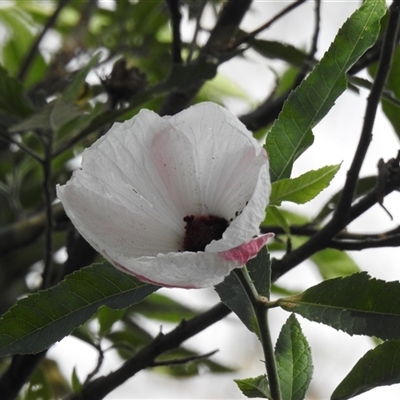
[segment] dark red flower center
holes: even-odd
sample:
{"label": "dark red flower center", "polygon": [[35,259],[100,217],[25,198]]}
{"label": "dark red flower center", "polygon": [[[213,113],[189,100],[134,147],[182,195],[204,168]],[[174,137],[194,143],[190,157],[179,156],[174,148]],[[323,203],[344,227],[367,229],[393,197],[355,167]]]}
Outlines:
{"label": "dark red flower center", "polygon": [[183,243],[184,251],[189,251],[193,252],[204,251],[206,246],[213,240],[217,240],[221,239],[224,232],[227,228],[229,224],[227,220],[223,218],[211,215],[207,215],[195,216],[191,215],[185,217],[184,220],[186,223],[184,241]]}

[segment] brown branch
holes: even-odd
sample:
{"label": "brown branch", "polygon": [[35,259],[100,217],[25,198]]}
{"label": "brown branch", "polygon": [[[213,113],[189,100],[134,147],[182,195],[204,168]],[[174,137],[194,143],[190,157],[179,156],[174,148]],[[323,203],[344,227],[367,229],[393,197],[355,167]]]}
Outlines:
{"label": "brown branch", "polygon": [[106,376],[102,376],[91,382],[83,388],[81,392],[70,397],[69,400],[98,400],[102,399],[109,393],[140,371],[151,366],[156,358],[163,353],[178,347],[186,340],[202,331],[227,316],[231,311],[224,304],[219,303],[208,311],[194,317],[187,321],[183,320],[176,328],[167,334],[160,333],[153,341],[128,360],[118,369]]}
{"label": "brown branch", "polygon": [[167,4],[170,14],[171,18],[172,32],[173,37],[172,44],[172,58],[173,64],[182,64],[181,45],[181,40],[180,25],[182,16],[180,11],[179,4],[179,0],[164,0]]}

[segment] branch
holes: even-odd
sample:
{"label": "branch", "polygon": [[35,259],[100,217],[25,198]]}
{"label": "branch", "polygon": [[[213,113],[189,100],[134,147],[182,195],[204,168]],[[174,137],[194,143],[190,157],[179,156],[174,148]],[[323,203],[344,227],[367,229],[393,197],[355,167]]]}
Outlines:
{"label": "branch", "polygon": [[181,42],[180,25],[182,16],[179,7],[179,0],[164,0],[167,4],[170,14],[171,18],[172,32],[173,36],[172,47],[172,56],[173,64],[182,64],[181,46]]}
{"label": "branch", "polygon": [[52,15],[44,26],[42,31],[37,37],[33,43],[21,66],[17,76],[18,79],[22,81],[25,77],[34,61],[36,55],[39,49],[39,46],[43,38],[48,31],[55,23],[60,13],[64,7],[68,4],[70,0],[60,0],[58,5],[56,9]]}
{"label": "branch", "polygon": [[[207,57],[211,56],[217,59],[217,63],[221,63],[224,58],[223,54],[230,51],[230,45],[238,29],[240,23],[251,4],[253,0],[230,0],[225,3],[218,20],[212,31],[206,44],[201,50],[199,57]],[[160,116],[169,115],[173,115],[187,107],[192,98],[195,96],[203,84],[203,80],[197,79],[192,84],[174,91],[167,95],[159,111]]]}
{"label": "branch", "polygon": [[354,241],[346,240],[333,240],[329,243],[329,247],[340,250],[349,251],[359,251],[364,250],[370,248],[395,247],[400,247],[400,234],[396,234],[391,236],[374,239],[367,238],[363,240],[352,240]]}
{"label": "branch", "polygon": [[[0,229],[0,256],[4,256],[10,252],[27,245],[38,239],[39,236],[43,233],[45,224],[46,213],[43,210],[42,212],[35,214],[28,218],[21,221],[13,222],[15,223],[9,225],[4,228]],[[53,215],[56,223],[61,223],[69,221],[60,202],[52,206],[53,210]]]}
{"label": "branch", "polygon": [[270,20],[258,28],[251,32],[241,37],[240,39],[236,40],[232,47],[235,48],[242,44],[247,43],[256,37],[258,34],[267,29],[274,23],[280,19],[285,15],[299,6],[307,0],[298,0],[293,3],[289,4],[288,6],[283,9]]}
{"label": "branch", "polygon": [[[316,20],[315,27],[312,39],[311,49],[305,60],[303,65],[291,88],[277,98],[269,97],[254,110],[246,114],[239,117],[241,121],[246,127],[249,130],[254,132],[272,123],[278,116],[286,100],[291,92],[298,86],[308,73],[317,50],[317,45],[320,29],[320,0],[316,0],[315,16]],[[264,28],[269,27],[274,22],[291,10],[299,6],[304,1],[298,0],[297,2],[290,5],[283,10],[267,23],[263,25]],[[257,29],[257,30],[241,39],[242,42],[253,39],[253,36],[247,39],[248,36],[258,32],[261,28]]]}
{"label": "branch", "polygon": [[389,17],[387,28],[385,34],[383,46],[377,73],[367,103],[362,131],[358,146],[353,161],[347,174],[347,178],[343,189],[342,194],[333,216],[333,223],[345,219],[349,211],[353,198],[360,171],[372,138],[372,132],[377,111],[386,80],[389,73],[397,36],[399,24],[400,10],[400,5],[397,1],[397,7],[392,7]]}
{"label": "branch", "polygon": [[[372,137],[372,130],[374,123],[376,112],[384,86],[390,67],[398,30],[400,10],[400,3],[396,1],[396,7],[392,7],[390,13],[385,35],[384,43],[376,77],[368,101],[366,109],[364,122],[358,147],[348,174],[341,197],[331,220],[317,233],[310,238],[306,243],[295,250],[287,254],[280,260],[275,260],[272,273],[274,281],[315,253],[327,247],[330,241],[355,218],[359,216],[362,209],[359,205],[362,204],[368,208],[380,201],[382,194],[386,195],[391,191],[396,190],[400,185],[392,186],[390,180],[387,181],[383,189],[376,188],[367,195],[358,203],[352,209],[351,206],[360,170]],[[395,181],[400,179],[400,172],[392,179]]]}
{"label": "branch", "polygon": [[179,347],[181,343],[227,316],[231,312],[224,304],[220,303],[207,311],[194,317],[187,321],[183,320],[176,328],[167,334],[160,333],[154,340],[139,351],[131,358],[124,363],[120,368],[106,376],[100,377],[93,381],[83,388],[81,392],[70,397],[69,400],[98,400],[102,399],[109,393],[140,371],[151,366],[155,361],[158,356],[167,351]]}
{"label": "branch", "polygon": [[155,361],[149,366],[152,367],[166,366],[175,365],[180,365],[188,363],[194,361],[200,360],[211,357],[213,355],[218,352],[218,350],[214,350],[205,354],[191,356],[179,359],[170,360],[162,361]]}

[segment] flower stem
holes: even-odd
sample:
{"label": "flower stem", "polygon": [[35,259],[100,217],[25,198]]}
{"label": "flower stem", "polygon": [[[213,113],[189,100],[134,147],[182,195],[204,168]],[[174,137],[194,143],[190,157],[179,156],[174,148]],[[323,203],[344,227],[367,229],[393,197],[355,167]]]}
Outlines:
{"label": "flower stem", "polygon": [[253,311],[257,321],[259,338],[261,342],[264,354],[267,374],[270,388],[271,395],[273,400],[282,400],[279,380],[274,352],[268,321],[268,303],[260,299],[260,297],[254,285],[245,265],[244,267],[233,270],[237,277],[248,297],[253,309]]}

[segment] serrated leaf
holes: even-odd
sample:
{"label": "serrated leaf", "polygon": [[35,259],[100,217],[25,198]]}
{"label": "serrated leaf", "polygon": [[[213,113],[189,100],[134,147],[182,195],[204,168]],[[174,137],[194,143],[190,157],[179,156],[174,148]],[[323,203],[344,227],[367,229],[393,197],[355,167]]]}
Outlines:
{"label": "serrated leaf", "polygon": [[280,206],[282,201],[289,201],[298,204],[304,204],[316,197],[321,192],[326,188],[327,188],[339,169],[341,165],[335,165],[333,166],[329,166],[323,167],[317,170],[312,170],[305,173],[296,178],[286,178],[272,183],[272,190],[269,205],[273,205]]}
{"label": "serrated leaf", "polygon": [[381,344],[366,353],[356,364],[350,372],[338,386],[334,391],[331,397],[332,400],[342,400],[349,399],[376,387],[400,383],[400,341],[388,341]]}
{"label": "serrated leaf", "polygon": [[104,262],[86,267],[68,276],[56,286],[31,295],[19,301],[6,313],[0,319],[0,356],[37,353],[47,348],[72,332],[72,330],[86,322],[96,311],[102,305],[117,309],[124,308],[139,302],[160,287],[143,283],[135,278],[120,271],[108,263]]}
{"label": "serrated leaf", "polygon": [[[237,277],[234,273],[229,274],[223,282],[215,287],[215,289],[221,300],[225,304],[236,314],[250,331],[258,333],[257,324],[252,307],[247,295]],[[250,275],[259,294],[269,298],[270,282],[270,262],[268,250],[265,246],[252,261],[248,262],[247,267]]]}
{"label": "serrated leaf", "polygon": [[395,339],[400,339],[400,281],[388,282],[372,278],[365,271],[347,277],[328,280],[310,288],[298,295],[278,300],[280,306],[288,311],[297,313],[310,320],[328,325],[336,329],[341,330],[351,335],[360,335],[375,336],[384,340]]}
{"label": "serrated leaf", "polygon": [[386,8],[384,0],[367,0],[345,23],[339,31],[334,41],[321,60],[310,74],[288,98],[278,118],[273,125],[267,137],[265,146],[269,156],[272,182],[290,177],[291,172],[294,161],[312,144],[313,140],[312,128],[324,117],[333,106],[335,101],[345,90],[347,86],[346,72],[358,59],[364,52],[374,44],[378,36],[380,28],[380,18],[385,14]]}
{"label": "serrated leaf", "polygon": [[350,275],[355,273],[360,272],[360,269],[350,256],[345,252],[334,249],[327,248],[313,255],[311,259],[316,265],[323,279],[330,279]]}
{"label": "serrated leaf", "polygon": [[269,385],[267,379],[265,375],[262,375],[255,378],[239,379],[234,380],[244,395],[249,398],[266,398],[272,400],[271,394],[269,389]]}
{"label": "serrated leaf", "polygon": [[311,380],[313,370],[311,353],[310,348],[306,339],[302,332],[300,325],[294,315],[292,314],[283,326],[278,338],[275,349],[275,354],[282,398],[286,400],[303,400]]}

